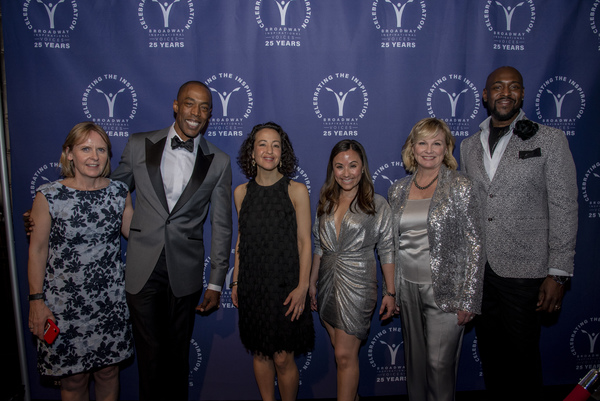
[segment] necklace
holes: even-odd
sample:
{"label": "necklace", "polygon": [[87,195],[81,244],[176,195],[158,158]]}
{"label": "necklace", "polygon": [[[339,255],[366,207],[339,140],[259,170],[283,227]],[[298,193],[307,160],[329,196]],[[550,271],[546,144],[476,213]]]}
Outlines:
{"label": "necklace", "polygon": [[438,176],[436,175],[435,177],[430,183],[423,187],[418,185],[416,178],[416,175],[415,178],[413,181],[416,187],[420,190],[424,190],[428,188],[437,180]]}

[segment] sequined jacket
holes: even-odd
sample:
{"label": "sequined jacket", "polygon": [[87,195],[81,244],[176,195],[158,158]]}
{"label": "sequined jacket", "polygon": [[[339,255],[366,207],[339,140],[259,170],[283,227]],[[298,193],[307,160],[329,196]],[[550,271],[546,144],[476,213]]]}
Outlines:
{"label": "sequined jacket", "polygon": [[[462,141],[460,150],[461,168],[475,185],[482,212],[482,224],[486,240],[485,247],[487,259],[495,273],[503,277],[526,278],[545,278],[551,268],[572,274],[578,223],[578,193],[575,166],[568,142],[563,131],[539,124],[539,130],[531,139],[523,140],[510,132],[511,137],[492,180],[490,180],[484,165],[484,147],[481,140],[481,131]],[[489,128],[489,118],[479,126],[485,130]]]}
{"label": "sequined jacket", "polygon": [[[470,180],[460,172],[448,169],[443,164],[439,172],[437,186],[431,201],[428,214],[427,223],[433,290],[436,303],[444,312],[453,313],[461,310],[481,314],[481,306],[485,260],[482,245],[483,241],[481,232],[479,207]],[[392,209],[396,247],[398,247],[400,232],[400,223],[414,177],[412,175],[395,182],[389,190],[388,200]],[[398,259],[399,252],[396,248],[396,289],[400,288],[399,283],[402,276],[402,268]]]}

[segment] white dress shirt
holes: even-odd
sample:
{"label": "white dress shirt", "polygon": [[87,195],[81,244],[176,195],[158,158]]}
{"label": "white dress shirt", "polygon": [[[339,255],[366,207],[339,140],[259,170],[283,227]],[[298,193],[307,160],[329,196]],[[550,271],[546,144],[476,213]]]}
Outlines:
{"label": "white dress shirt", "polygon": [[198,138],[194,138],[194,142],[193,153],[183,148],[172,149],[171,144],[172,138],[178,136],[172,124],[167,137],[165,147],[162,156],[160,168],[166,197],[168,202],[169,212],[173,210],[173,208],[179,199],[190,178],[193,171],[198,150]]}
{"label": "white dress shirt", "polygon": [[501,159],[512,136],[513,130],[516,123],[518,121],[524,117],[524,112],[520,110],[519,114],[515,120],[510,125],[509,131],[499,139],[494,151],[493,155],[490,155],[489,141],[490,129],[489,130],[491,117],[489,117],[480,124],[481,133],[480,138],[484,151],[484,166],[490,180],[492,181]]}

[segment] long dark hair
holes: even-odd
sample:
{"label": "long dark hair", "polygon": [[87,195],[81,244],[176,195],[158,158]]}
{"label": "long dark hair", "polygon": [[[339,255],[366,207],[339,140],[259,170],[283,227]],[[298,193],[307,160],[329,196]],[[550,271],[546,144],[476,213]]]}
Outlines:
{"label": "long dark hair", "polygon": [[317,207],[317,217],[326,214],[331,214],[335,209],[338,204],[341,191],[339,184],[336,182],[333,170],[333,160],[338,154],[346,151],[353,150],[357,152],[362,162],[363,168],[361,178],[358,185],[358,189],[356,197],[356,206],[363,212],[370,215],[375,214],[374,195],[374,185],[370,173],[366,153],[363,147],[358,141],[352,140],[342,140],[335,145],[332,149],[328,163],[326,180],[321,189],[319,200]]}
{"label": "long dark hair", "polygon": [[275,130],[279,134],[281,141],[281,162],[277,168],[280,173],[291,179],[295,174],[298,160],[295,154],[289,137],[282,127],[272,121],[267,123],[255,125],[242,144],[237,158],[237,162],[245,176],[249,179],[256,177],[257,171],[256,165],[253,165],[252,153],[254,149],[256,135],[260,130],[268,128]]}

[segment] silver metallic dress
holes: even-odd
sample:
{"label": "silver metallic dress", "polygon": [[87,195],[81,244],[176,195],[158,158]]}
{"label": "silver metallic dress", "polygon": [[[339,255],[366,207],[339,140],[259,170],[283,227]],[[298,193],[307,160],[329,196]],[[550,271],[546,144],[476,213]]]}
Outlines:
{"label": "silver metallic dress", "polygon": [[328,324],[362,340],[367,337],[373,312],[377,302],[377,282],[376,261],[374,252],[376,248],[381,264],[394,263],[393,227],[391,209],[384,198],[376,194],[374,198],[376,215],[368,215],[360,211],[354,202],[343,218],[339,235],[337,236],[333,214],[317,216],[313,229],[315,248],[314,252],[321,257],[317,289],[318,293],[317,299],[320,319]]}

